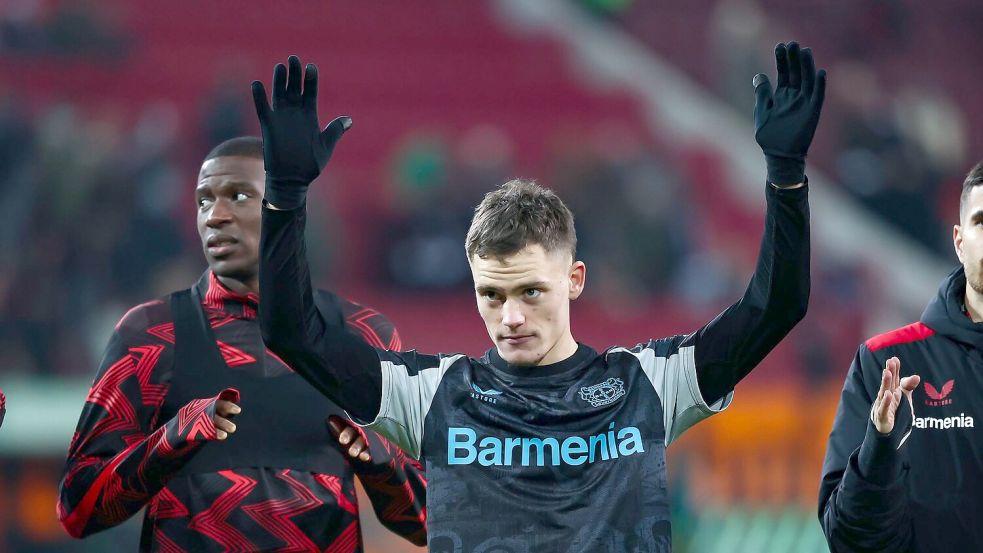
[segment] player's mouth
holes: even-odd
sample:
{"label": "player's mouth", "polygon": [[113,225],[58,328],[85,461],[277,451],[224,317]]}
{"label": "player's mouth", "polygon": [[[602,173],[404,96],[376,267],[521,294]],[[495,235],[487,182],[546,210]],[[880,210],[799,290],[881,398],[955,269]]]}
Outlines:
{"label": "player's mouth", "polygon": [[206,246],[208,254],[213,258],[220,258],[230,255],[236,248],[238,244],[238,240],[231,236],[223,234],[216,234],[208,237],[206,241]]}
{"label": "player's mouth", "polygon": [[526,335],[520,335],[512,335],[504,336],[500,339],[509,345],[514,347],[524,345],[533,340],[535,336],[530,334]]}

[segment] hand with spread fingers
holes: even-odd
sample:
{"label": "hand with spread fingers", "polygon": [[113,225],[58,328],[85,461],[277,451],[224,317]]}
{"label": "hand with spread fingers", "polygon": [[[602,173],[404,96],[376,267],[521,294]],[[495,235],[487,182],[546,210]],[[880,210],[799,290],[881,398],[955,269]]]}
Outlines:
{"label": "hand with spread fingers", "polygon": [[283,63],[275,65],[272,83],[272,106],[267,100],[267,93],[262,81],[252,82],[252,93],[262,133],[266,176],[265,200],[277,209],[294,209],[303,205],[309,185],[320,173],[328,162],[339,139],[352,126],[352,118],[345,116],[335,118],[322,130],[319,125],[317,110],[318,72],[315,65],[308,63],[302,77],[301,62],[297,56],[290,56],[286,67]]}
{"label": "hand with spread fingers", "polygon": [[871,413],[872,420],[878,432],[882,434],[889,434],[894,429],[897,411],[902,402],[902,393],[911,404],[911,395],[920,382],[920,376],[914,375],[901,378],[900,373],[900,360],[896,357],[892,357],[886,361],[885,368],[882,374],[880,388]]}
{"label": "hand with spread fingers", "polygon": [[826,70],[816,70],[811,49],[805,48],[801,49],[796,42],[776,45],[777,84],[774,90],[766,74],[759,74],[754,77],[755,99],[754,117],[755,137],[766,158],[769,182],[780,187],[792,186],[805,182],[805,159],[817,127],[825,95],[826,79]]}

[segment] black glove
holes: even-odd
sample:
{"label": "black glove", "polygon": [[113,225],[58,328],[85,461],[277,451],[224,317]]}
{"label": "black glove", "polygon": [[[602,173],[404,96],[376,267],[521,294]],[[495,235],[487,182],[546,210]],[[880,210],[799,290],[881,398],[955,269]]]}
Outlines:
{"label": "black glove", "polygon": [[755,75],[753,82],[756,98],[754,112],[755,137],[766,158],[768,181],[776,185],[794,185],[805,181],[805,158],[817,127],[825,94],[826,74],[824,70],[816,71],[811,49],[806,48],[801,50],[796,42],[778,44],[775,49],[777,65],[777,88],[773,91],[767,76],[763,74]]}
{"label": "black glove", "polygon": [[339,138],[352,124],[351,118],[346,116],[336,118],[321,131],[319,127],[316,102],[318,77],[316,65],[308,64],[303,79],[303,93],[301,89],[301,62],[297,56],[289,56],[288,61],[289,69],[282,64],[275,65],[272,88],[272,110],[267,100],[267,93],[261,81],[252,82],[253,97],[262,132],[266,178],[265,200],[279,209],[294,209],[304,204],[308,185],[316,178],[327,163]]}

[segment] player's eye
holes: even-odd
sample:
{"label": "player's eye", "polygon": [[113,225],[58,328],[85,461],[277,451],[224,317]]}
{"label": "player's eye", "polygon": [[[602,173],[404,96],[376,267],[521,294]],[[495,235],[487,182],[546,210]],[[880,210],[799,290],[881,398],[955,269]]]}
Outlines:
{"label": "player's eye", "polygon": [[497,301],[501,298],[498,293],[492,290],[487,290],[482,292],[481,291],[481,296],[485,299],[491,302]]}
{"label": "player's eye", "polygon": [[210,206],[212,202],[212,199],[203,197],[199,197],[197,201],[198,207],[203,210]]}
{"label": "player's eye", "polygon": [[247,194],[243,192],[236,192],[234,196],[234,200],[237,201],[242,201],[247,200],[250,196]]}
{"label": "player's eye", "polygon": [[526,289],[524,293],[525,297],[529,299],[533,299],[537,298],[541,295],[542,291],[539,289],[533,288],[529,288],[531,289]]}

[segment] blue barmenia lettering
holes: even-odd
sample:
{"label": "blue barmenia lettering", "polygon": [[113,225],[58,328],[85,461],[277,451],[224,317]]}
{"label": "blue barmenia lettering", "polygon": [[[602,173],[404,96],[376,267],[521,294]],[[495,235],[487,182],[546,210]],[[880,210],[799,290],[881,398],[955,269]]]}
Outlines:
{"label": "blue barmenia lettering", "polygon": [[463,427],[449,427],[448,432],[448,465],[467,465],[476,462],[483,466],[512,466],[517,464],[521,466],[542,466],[579,465],[609,460],[645,452],[639,429],[633,426],[615,430],[615,423],[611,422],[607,432],[586,437],[570,436],[560,442],[554,437],[509,437],[501,438],[490,436],[479,438],[474,429]]}

